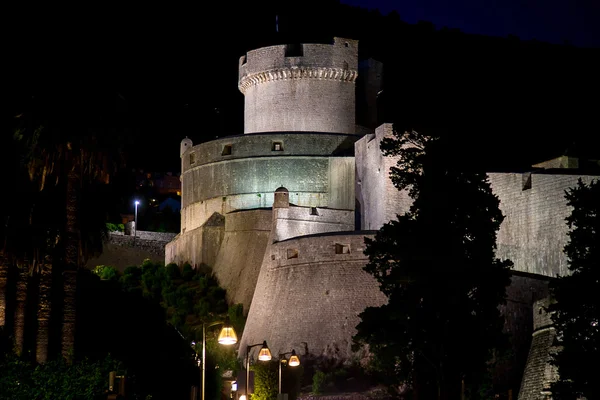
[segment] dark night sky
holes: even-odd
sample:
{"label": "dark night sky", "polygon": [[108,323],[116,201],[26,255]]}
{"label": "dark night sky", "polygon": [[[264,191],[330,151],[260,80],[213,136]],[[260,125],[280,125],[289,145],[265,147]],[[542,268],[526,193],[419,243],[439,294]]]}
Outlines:
{"label": "dark night sky", "polygon": [[600,47],[600,2],[592,0],[429,0],[342,0],[341,3],[372,9],[379,9],[383,15],[393,10],[397,11],[404,22],[415,23],[420,20],[432,22],[437,28],[447,27],[459,29],[466,33],[470,33],[504,37],[514,34],[524,40],[534,39],[554,43],[561,43],[568,41],[575,45],[585,47]]}
{"label": "dark night sky", "polygon": [[[2,131],[10,135],[11,120],[32,100],[54,104],[56,96],[74,99],[77,104],[105,96],[104,104],[116,104],[119,95],[125,99],[136,120],[136,149],[132,158],[133,166],[170,171],[179,170],[179,142],[188,135],[196,142],[242,132],[243,97],[237,89],[237,59],[249,49],[272,44],[275,26],[274,7],[260,3],[261,7],[236,8],[228,3],[191,3],[169,6],[165,3],[137,5],[104,3],[76,8],[51,5],[48,9],[28,8],[11,10],[7,25],[3,57],[5,70],[2,77]],[[575,45],[600,47],[600,24],[593,24],[600,19],[600,2],[593,4],[591,0],[545,0],[506,0],[503,4],[496,0],[457,0],[450,2],[440,0],[368,1],[346,0],[341,3],[381,9],[383,14],[396,9],[402,21],[413,24],[421,20],[432,22],[437,29],[447,26],[467,32],[505,37],[510,34],[521,38],[560,43],[567,39]],[[311,32],[318,28],[315,24],[302,24],[302,31]],[[71,110],[64,106],[59,112],[69,114]],[[310,13],[320,13],[319,8],[310,8]],[[390,48],[396,44],[383,41]]]}

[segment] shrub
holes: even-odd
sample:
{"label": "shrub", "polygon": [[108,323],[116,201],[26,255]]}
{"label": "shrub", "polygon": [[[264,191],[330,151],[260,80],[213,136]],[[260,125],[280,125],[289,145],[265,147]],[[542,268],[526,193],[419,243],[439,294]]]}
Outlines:
{"label": "shrub", "polygon": [[318,370],[313,374],[313,379],[312,390],[314,394],[319,394],[323,393],[323,391],[327,383],[327,376],[323,371],[319,370]]}
{"label": "shrub", "polygon": [[267,362],[258,362],[250,368],[254,371],[254,393],[252,396],[252,400],[273,400],[277,398],[278,388],[278,366],[277,361],[271,361]]}
{"label": "shrub", "polygon": [[186,282],[190,281],[194,278],[195,272],[195,271],[189,263],[185,263],[182,269],[182,277]]}

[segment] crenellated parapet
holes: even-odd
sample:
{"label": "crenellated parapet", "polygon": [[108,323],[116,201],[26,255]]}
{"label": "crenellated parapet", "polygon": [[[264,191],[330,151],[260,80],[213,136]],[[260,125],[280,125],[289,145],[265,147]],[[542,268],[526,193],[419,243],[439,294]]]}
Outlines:
{"label": "crenellated parapet", "polygon": [[239,82],[243,81],[246,76],[251,76],[261,72],[280,69],[309,68],[328,68],[358,71],[358,41],[350,39],[334,37],[332,44],[291,44],[270,46],[248,51],[245,56],[240,57],[239,66]]}
{"label": "crenellated parapet", "polygon": [[355,83],[358,76],[358,41],[335,37],[332,44],[294,44],[271,46],[252,50],[240,58],[238,87],[245,97],[245,114],[244,133],[272,132],[276,131],[319,132],[355,134]]}

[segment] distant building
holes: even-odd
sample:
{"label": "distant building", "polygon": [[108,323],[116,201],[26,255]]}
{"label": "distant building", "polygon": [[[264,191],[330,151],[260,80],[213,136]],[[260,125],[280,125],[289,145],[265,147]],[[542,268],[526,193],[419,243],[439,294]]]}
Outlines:
{"label": "distant building", "polygon": [[136,187],[139,188],[151,189],[158,195],[165,195],[170,194],[180,196],[181,194],[181,184],[179,174],[174,174],[170,172],[163,173],[159,172],[148,172],[141,170],[136,173]]}

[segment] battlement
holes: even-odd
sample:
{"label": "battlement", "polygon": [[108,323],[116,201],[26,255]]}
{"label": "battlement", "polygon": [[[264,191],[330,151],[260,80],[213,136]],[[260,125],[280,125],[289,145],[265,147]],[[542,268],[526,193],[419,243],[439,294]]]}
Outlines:
{"label": "battlement", "polygon": [[248,87],[256,84],[273,80],[306,78],[333,79],[354,82],[358,74],[358,41],[350,39],[334,37],[333,44],[292,44],[264,47],[250,51],[239,59],[239,78],[238,85],[241,92],[245,93]]}

